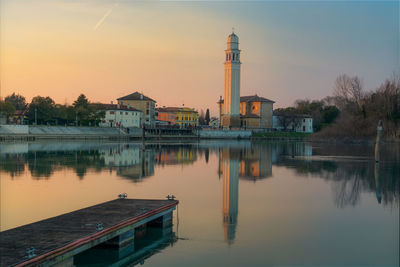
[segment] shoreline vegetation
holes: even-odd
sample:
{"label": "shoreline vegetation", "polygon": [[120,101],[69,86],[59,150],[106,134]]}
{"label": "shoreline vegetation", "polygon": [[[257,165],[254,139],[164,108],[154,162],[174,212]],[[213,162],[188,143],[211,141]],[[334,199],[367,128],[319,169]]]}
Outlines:
{"label": "shoreline vegetation", "polygon": [[[394,74],[392,78],[386,80],[378,88],[367,91],[363,88],[363,82],[358,76],[339,75],[334,84],[332,96],[328,96],[320,100],[301,99],[294,102],[294,106],[276,109],[272,112],[279,116],[279,121],[283,128],[278,131],[253,132],[251,138],[256,139],[306,139],[310,141],[319,141],[374,142],[376,137],[378,121],[382,121],[383,125],[382,138],[383,142],[400,142],[400,75]],[[27,104],[24,96],[13,93],[0,101],[0,115],[6,115],[8,120],[12,118],[16,124],[36,125],[51,126],[49,125],[81,126],[96,127],[104,117],[105,113],[101,103],[91,103],[84,94],[80,95],[72,105],[64,104],[57,104],[49,97],[36,96]],[[292,132],[302,115],[312,116],[314,133]],[[201,129],[207,125],[200,125]],[[232,135],[226,138],[232,139]]]}

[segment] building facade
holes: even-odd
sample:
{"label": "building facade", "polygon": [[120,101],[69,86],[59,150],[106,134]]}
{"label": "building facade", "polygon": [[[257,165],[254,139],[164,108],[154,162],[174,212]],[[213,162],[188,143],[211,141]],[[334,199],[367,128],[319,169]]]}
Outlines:
{"label": "building facade", "polygon": [[141,127],[142,117],[142,113],[141,111],[131,107],[118,104],[119,105],[113,104],[104,104],[105,112],[105,117],[99,124],[100,127],[119,127],[121,126],[126,128],[133,127]]}
{"label": "building facade", "polygon": [[291,131],[307,133],[313,133],[313,120],[311,116],[310,115],[298,114],[287,115],[283,114],[275,114],[273,117],[273,129],[279,131]]}
{"label": "building facade", "polygon": [[156,117],[158,121],[161,121],[168,122],[169,125],[176,125],[180,127],[181,128],[193,127],[197,127],[198,125],[198,112],[191,108],[183,107],[165,107],[161,108],[157,108],[156,111],[157,115]]}
{"label": "building facade", "polygon": [[154,126],[155,122],[155,105],[156,101],[138,92],[136,92],[117,99],[118,103],[118,104],[132,107],[142,112],[142,118],[141,123],[146,125],[147,126]]}
{"label": "building facade", "polygon": [[224,127],[240,127],[240,70],[241,66],[239,44],[239,37],[233,33],[228,36],[227,44],[227,48],[225,51],[225,62],[224,66],[225,70],[224,89],[224,96],[225,104],[223,107],[221,117],[221,125]]}
{"label": "building facade", "polygon": [[[255,95],[250,96],[244,96],[240,97],[240,127],[249,128],[269,129],[273,127],[273,105],[275,102],[269,99]],[[225,101],[221,98],[219,102],[220,118],[223,117],[223,112],[225,104]]]}

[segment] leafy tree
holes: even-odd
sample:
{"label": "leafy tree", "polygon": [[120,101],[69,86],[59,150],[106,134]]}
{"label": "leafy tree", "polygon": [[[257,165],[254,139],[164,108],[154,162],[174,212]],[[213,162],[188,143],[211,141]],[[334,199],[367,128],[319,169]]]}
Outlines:
{"label": "leafy tree", "polygon": [[90,112],[89,119],[90,119],[92,123],[91,124],[95,126],[98,126],[99,122],[105,117],[105,112],[104,107],[102,104],[98,103],[95,103],[90,105]]}
{"label": "leafy tree", "polygon": [[38,124],[42,124],[50,122],[53,118],[55,108],[55,104],[54,100],[49,97],[45,97],[37,96],[32,99],[32,101],[28,108],[27,116],[30,121],[33,122],[35,121],[35,110],[36,108],[37,116],[37,120]]}
{"label": "leafy tree", "polygon": [[322,111],[322,115],[323,123],[327,123],[328,124],[333,123],[335,119],[339,116],[340,112],[338,108],[335,106],[325,106]]}
{"label": "leafy tree", "polygon": [[205,124],[208,125],[209,125],[210,119],[210,113],[208,107],[205,114]]}
{"label": "leafy tree", "polygon": [[78,117],[79,123],[81,126],[82,124],[86,125],[88,124],[90,117],[90,113],[91,113],[88,100],[84,94],[81,94],[73,104],[74,109]]}
{"label": "leafy tree", "polygon": [[205,115],[203,110],[201,110],[200,113],[198,120],[199,118],[199,125],[205,125]]}
{"label": "leafy tree", "polygon": [[18,94],[12,93],[12,94],[4,98],[5,102],[11,103],[15,108],[17,110],[24,110],[26,107],[26,101],[24,96]]}
{"label": "leafy tree", "polygon": [[15,114],[15,110],[16,110],[13,104],[9,102],[4,101],[0,101],[0,113],[5,113],[7,117]]}

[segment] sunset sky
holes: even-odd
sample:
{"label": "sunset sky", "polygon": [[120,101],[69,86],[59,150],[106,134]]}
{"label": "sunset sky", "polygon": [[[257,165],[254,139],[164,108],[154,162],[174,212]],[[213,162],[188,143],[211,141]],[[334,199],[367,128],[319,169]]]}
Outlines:
{"label": "sunset sky", "polygon": [[400,71],[399,58],[399,1],[337,2],[316,1],[278,2],[264,1],[250,2],[222,1],[108,1],[48,0],[26,1],[1,0],[1,37],[0,42],[1,98],[14,92],[24,95],[28,100],[37,95],[52,97],[58,103],[72,103],[82,92],[93,102],[108,102],[135,91],[139,91],[156,100],[159,106],[189,106],[198,109],[210,109],[216,116],[218,96],[223,95],[224,79],[224,51],[227,37],[234,27],[240,42],[242,69],[241,95],[257,94],[276,101],[275,107],[286,107],[299,98],[319,99],[331,94],[335,78],[340,74],[359,75],[367,89],[374,89],[385,79]]}

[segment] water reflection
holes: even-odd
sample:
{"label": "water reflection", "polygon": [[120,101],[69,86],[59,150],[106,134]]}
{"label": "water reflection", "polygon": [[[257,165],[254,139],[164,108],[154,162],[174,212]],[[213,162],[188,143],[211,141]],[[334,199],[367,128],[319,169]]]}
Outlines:
{"label": "water reflection", "polygon": [[[0,171],[8,173],[11,179],[15,179],[29,171],[33,179],[50,179],[55,172],[65,169],[71,169],[75,172],[78,179],[84,179],[88,172],[100,172],[104,170],[115,171],[118,176],[136,183],[141,182],[155,174],[155,166],[166,167],[174,165],[188,166],[201,159],[208,163],[211,154],[216,154],[219,159],[217,174],[222,178],[224,201],[224,216],[227,222],[236,222],[237,210],[238,179],[256,182],[273,176],[273,166],[283,167],[294,170],[297,176],[323,179],[330,182],[333,194],[333,201],[337,207],[354,206],[360,202],[360,196],[362,192],[370,192],[376,194],[377,202],[384,205],[399,204],[400,151],[399,146],[387,146],[382,149],[383,160],[379,165],[375,165],[372,156],[372,147],[365,146],[331,145],[313,145],[304,142],[260,143],[229,141],[231,142],[203,142],[191,144],[147,144],[145,149],[138,143],[121,144],[117,143],[50,143],[0,144]],[[234,239],[234,227],[226,232],[227,240]]]}
{"label": "water reflection", "polygon": [[234,241],[236,229],[238,213],[238,200],[239,178],[239,160],[240,150],[227,148],[222,148],[219,154],[219,159],[221,168],[222,178],[222,186],[223,190],[222,194],[223,210],[223,216],[224,234],[225,240],[230,244]]}
{"label": "water reflection", "polygon": [[112,247],[102,244],[86,251],[75,256],[74,255],[73,266],[128,266],[143,265],[146,259],[151,258],[154,254],[161,253],[166,248],[175,244],[179,240],[173,231],[171,226],[164,228],[144,228],[140,233],[135,235],[135,240],[130,243],[119,248],[117,247]]}

